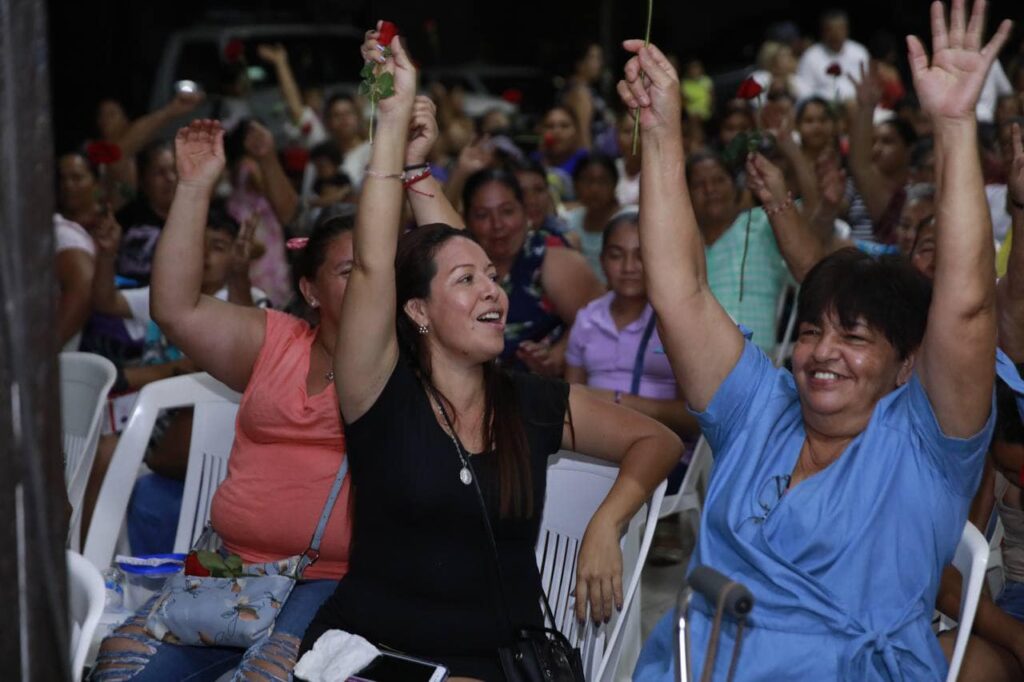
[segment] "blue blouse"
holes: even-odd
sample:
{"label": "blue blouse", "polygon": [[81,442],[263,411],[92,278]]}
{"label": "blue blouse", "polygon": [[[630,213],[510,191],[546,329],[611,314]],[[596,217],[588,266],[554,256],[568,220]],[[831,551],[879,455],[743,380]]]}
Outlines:
{"label": "blue blouse", "polygon": [[[699,539],[692,565],[708,565],[748,585],[757,601],[744,635],[735,680],[937,680],[945,677],[947,665],[930,625],[941,574],[954,555],[981,472],[994,423],[994,407],[984,428],[968,440],[944,436],[917,375],[879,401],[867,427],[828,468],[786,490],[805,438],[801,407],[792,374],[776,367],[748,340],[741,358],[698,419],[715,457]],[[674,612],[660,622],[639,659],[634,680],[674,680]],[[691,663],[699,676],[711,627],[713,606],[695,594],[689,614]],[[724,624],[713,678],[724,681],[734,645],[735,626]]]}

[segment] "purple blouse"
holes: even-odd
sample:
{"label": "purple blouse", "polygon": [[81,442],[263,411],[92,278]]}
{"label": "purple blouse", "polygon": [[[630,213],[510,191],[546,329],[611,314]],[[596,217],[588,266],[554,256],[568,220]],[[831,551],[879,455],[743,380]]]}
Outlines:
{"label": "purple blouse", "polygon": [[[651,306],[647,305],[639,318],[619,330],[612,319],[610,306],[615,294],[609,291],[578,312],[570,334],[566,356],[567,365],[583,368],[587,373],[589,387],[629,393],[637,353],[646,327],[653,314]],[[643,372],[638,393],[641,397],[656,399],[674,399],[678,397],[676,380],[655,328],[650,338],[644,356]]]}

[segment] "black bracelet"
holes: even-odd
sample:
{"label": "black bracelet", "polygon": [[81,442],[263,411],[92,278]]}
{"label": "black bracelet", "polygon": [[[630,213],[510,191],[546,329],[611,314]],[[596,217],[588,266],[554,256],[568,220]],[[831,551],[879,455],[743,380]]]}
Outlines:
{"label": "black bracelet", "polygon": [[429,168],[430,164],[427,162],[422,163],[410,165],[405,166],[403,170],[407,172],[421,169],[425,168]]}

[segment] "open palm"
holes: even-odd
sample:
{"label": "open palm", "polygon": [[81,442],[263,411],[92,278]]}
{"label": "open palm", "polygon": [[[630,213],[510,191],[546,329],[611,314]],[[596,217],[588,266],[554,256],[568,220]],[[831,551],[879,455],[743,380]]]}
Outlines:
{"label": "open palm", "polygon": [[973,119],[976,103],[990,66],[1009,36],[1011,21],[1003,21],[993,38],[983,46],[981,42],[984,28],[985,0],[976,0],[969,24],[965,24],[965,0],[954,0],[947,29],[942,3],[937,1],[931,5],[931,27],[934,53],[930,65],[924,47],[916,37],[908,37],[908,52],[915,88],[923,110],[933,117],[952,119]]}
{"label": "open palm", "polygon": [[177,169],[180,184],[208,188],[212,187],[217,181],[225,165],[223,142],[223,129],[218,121],[205,119],[195,121],[179,130],[175,138],[175,149]]}

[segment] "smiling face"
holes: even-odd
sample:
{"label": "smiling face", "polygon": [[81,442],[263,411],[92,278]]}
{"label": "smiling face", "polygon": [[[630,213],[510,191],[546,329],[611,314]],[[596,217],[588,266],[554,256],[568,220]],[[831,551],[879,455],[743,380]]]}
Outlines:
{"label": "smiling face", "polygon": [[866,324],[861,318],[850,328],[843,328],[834,312],[830,312],[816,323],[802,322],[793,354],[793,374],[801,402],[805,424],[819,432],[836,436],[857,434],[865,428],[878,401],[887,394],[908,380],[913,366],[913,355],[901,361],[896,349],[881,331]]}
{"label": "smiling face", "polygon": [[643,276],[643,266],[641,258],[639,230],[636,222],[624,222],[616,227],[605,242],[601,257],[601,264],[610,289],[619,297],[628,298],[646,298],[646,291]]}
{"label": "smiling face", "polygon": [[428,330],[427,341],[430,355],[445,354],[473,364],[484,363],[497,357],[504,350],[504,333],[508,302],[506,294],[497,282],[497,270],[482,248],[470,239],[455,237],[444,242],[437,251],[434,258],[436,273],[431,281],[429,299],[410,299],[403,307],[416,326],[425,326]]}
{"label": "smiling face", "polygon": [[501,182],[493,181],[483,185],[474,193],[466,212],[467,227],[490,258],[497,263],[511,263],[515,258],[522,247],[526,236],[526,210],[511,188]]}

